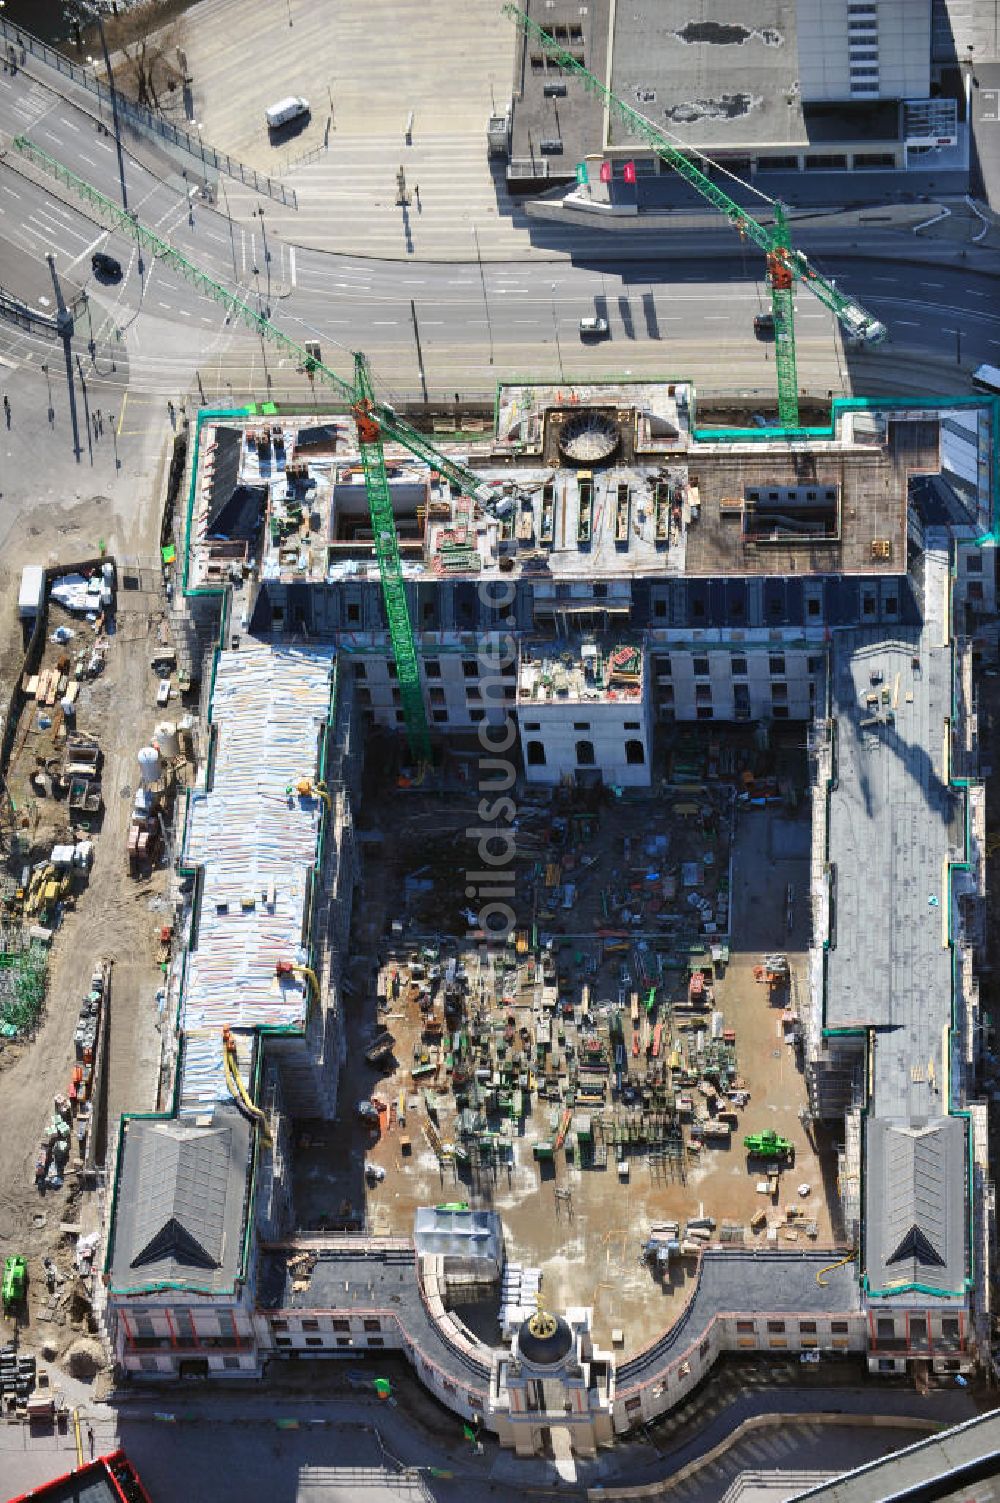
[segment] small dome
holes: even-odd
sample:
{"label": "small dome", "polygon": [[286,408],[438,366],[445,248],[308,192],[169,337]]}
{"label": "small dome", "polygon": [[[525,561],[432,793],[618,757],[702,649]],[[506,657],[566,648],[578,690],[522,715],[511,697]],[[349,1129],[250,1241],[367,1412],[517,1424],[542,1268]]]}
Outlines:
{"label": "small dome", "polygon": [[564,1359],[573,1347],[573,1333],[564,1319],[540,1309],[521,1325],[518,1334],[518,1353],[523,1360],[534,1366],[555,1366]]}

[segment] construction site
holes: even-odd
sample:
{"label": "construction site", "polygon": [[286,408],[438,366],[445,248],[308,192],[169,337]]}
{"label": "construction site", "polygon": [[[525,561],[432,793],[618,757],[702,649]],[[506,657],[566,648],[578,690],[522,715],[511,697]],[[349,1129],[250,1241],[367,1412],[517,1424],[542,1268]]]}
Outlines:
{"label": "construction site", "polygon": [[[520,1448],[540,1446],[532,1371],[580,1405],[572,1444],[582,1451],[677,1403],[723,1350],[865,1352],[871,1371],[903,1371],[919,1355],[933,1375],[970,1369],[978,1357],[987,1204],[984,1114],[970,1093],[983,805],[966,705],[975,691],[964,591],[988,507],[964,486],[964,448],[994,433],[991,406],[835,404],[828,437],[812,446],[800,499],[819,487],[832,519],[802,534],[787,487],[780,518],[742,543],[742,573],[724,566],[736,507],[760,506],[765,475],[791,463],[785,447],[673,425],[670,464],[617,447],[655,412],[691,410],[683,388],[534,389],[537,458],[506,453],[496,435],[454,445],[421,479],[387,443],[384,499],[403,521],[401,582],[416,671],[412,677],[378,545],[352,494],[374,471],[362,413],[331,418],[205,412],[196,430],[174,552],[185,605],[173,618],[178,676],[202,679],[204,718],[190,733],[197,769],[176,850],[175,908],[163,1013],[176,1020],[158,1118],[122,1118],[111,1189],[104,1316],[120,1362],[133,1373],[258,1372],[264,1359],[400,1345],[439,1398]],[[862,868],[887,869],[910,844],[929,891],[907,922],[932,968],[962,956],[933,1017],[918,980],[892,980],[908,952],[865,956]],[[856,978],[879,967],[913,1045],[911,1101],[864,1021],[874,1004]],[[614,408],[617,439],[588,471],[544,436]],[[200,1296],[197,1319],[166,1307],[156,1291],[176,1279]],[[927,515],[919,567],[904,566],[911,508]],[[170,1222],[146,1205],[147,1176],[173,1183]],[[656,568],[658,486],[669,496],[665,571]],[[215,1186],[216,1207],[191,1199],[186,1181],[199,1163]],[[940,614],[951,550],[955,635]],[[957,1021],[947,1057],[935,1032],[944,1009]],[[942,759],[945,694],[959,706]],[[909,904],[908,890],[880,877],[888,903]],[[476,475],[477,501],[442,476]],[[526,392],[499,392],[500,423]]]}
{"label": "construction site", "polygon": [[[170,611],[129,616],[128,596],[102,562],[42,584],[43,612],[30,628],[7,783],[23,873],[4,910],[46,954],[50,993],[70,960],[52,923],[93,898],[76,850],[92,842],[89,876],[142,918],[131,981],[142,1004],[115,1026],[118,979],[93,946],[73,1057],[59,1063],[52,1116],[27,1177],[84,1214],[58,1223],[73,1275],[53,1257],[28,1297],[70,1350],[103,1330],[120,1367],[136,1376],[257,1375],[273,1360],[398,1346],[441,1401],[524,1452],[549,1445],[538,1409],[573,1414],[570,1443],[581,1455],[678,1404],[724,1351],[863,1353],[872,1372],[969,1372],[987,1350],[989,1185],[984,1110],[974,1095],[984,804],[976,774],[974,620],[996,602],[981,586],[988,498],[967,483],[969,453],[996,441],[992,403],[834,404],[828,433],[805,454],[734,431],[706,437],[692,425],[693,391],[649,386],[531,390],[532,427],[443,446],[417,435],[431,470],[411,471],[402,439],[385,445],[383,511],[365,519],[353,496],[380,483],[365,409],[328,417],[205,411],[194,428],[163,570]],[[907,939],[879,948],[858,898],[870,869]],[[101,699],[121,653],[140,716],[110,734]],[[106,1147],[108,1212],[100,1250],[85,1194]],[[398,510],[403,528],[397,589],[380,547]],[[146,1097],[121,1081],[146,1032]],[[524,386],[498,393],[498,429],[529,404]],[[898,1059],[879,1040],[884,1022],[913,1036]],[[561,443],[569,423],[591,451],[581,460]],[[770,471],[778,508],[760,533]],[[814,492],[829,515],[802,531]],[[102,1097],[107,1131],[90,1130]]]}
{"label": "construction site", "polygon": [[[347,1071],[353,1086],[369,1080],[371,1096],[342,1101],[340,1125],[311,1124],[296,1159],[295,1201],[300,1227],[407,1236],[418,1207],[444,1200],[491,1208],[502,1216],[508,1259],[542,1272],[541,1296],[548,1307],[591,1306],[600,1343],[635,1351],[654,1321],[671,1324],[688,1301],[702,1245],[834,1246],[828,1179],[836,1173],[831,1141],[808,1126],[801,1027],[796,1004],[807,944],[808,823],[776,795],[767,810],[735,803],[740,774],[718,775],[722,739],[688,735],[658,796],[624,803],[560,792],[521,809],[514,880],[519,921],[510,945],[498,952],[463,935],[463,848],[476,805],[443,810],[438,799],[374,788],[362,805],[366,892],[354,968],[365,1002],[349,1009]],[[473,1320],[484,1340],[514,1329],[522,1307],[503,1308],[495,1285]],[[778,1138],[748,1151],[744,1139],[770,1131]],[[350,1109],[373,1104],[379,1119],[353,1118]],[[750,881],[743,873],[763,868],[768,882]],[[741,761],[755,756],[748,736]]]}
{"label": "construction site", "polygon": [[[97,691],[71,693],[92,662],[60,622],[20,679],[10,824],[40,842],[48,798],[73,806],[70,843],[56,818],[10,897],[34,946],[90,859],[117,862],[110,915],[144,904],[131,1028],[154,1036],[145,1102],[110,1092],[101,1235],[75,1227],[87,1323],[131,1379],[257,1378],[299,1358],[399,1349],[440,1403],[521,1454],[588,1454],[679,1406],[725,1353],[856,1354],[871,1373],[946,1383],[992,1361],[991,1252],[994,1241],[978,975],[985,924],[985,812],[975,699],[996,610],[997,398],[834,398],[820,415],[799,402],[793,324],[795,285],[808,286],[853,342],[878,345],[886,329],[794,251],[780,205],[767,226],[752,219],[646,122],[638,133],[765,254],[775,336],[776,422],[729,398],[712,409],[686,379],[499,383],[492,423],[397,409],[381,397],[363,354],[344,377],[101,195],[87,191],[96,212],[290,356],[331,405],[199,407],[161,539],[163,613],[140,632],[145,716],[127,719],[129,776],[116,740],[114,822]],[[37,1193],[62,1190],[67,1138],[87,1115],[116,982],[92,969],[76,1066],[55,1101]],[[97,637],[115,569],[102,559],[73,582]],[[523,15],[521,28],[563,68],[587,71]],[[13,145],[34,171],[72,176],[22,135]],[[628,127],[636,113],[586,75]]]}
{"label": "construction site", "polygon": [[[975,1096],[984,811],[975,722],[976,622],[994,610],[991,494],[973,457],[997,446],[991,400],[834,401],[827,428],[803,445],[757,431],[700,429],[688,383],[500,387],[494,432],[442,441],[377,404],[359,360],[355,403],[336,414],[201,410],[163,549],[163,612],[147,613],[128,654],[136,716],[112,740],[118,801],[109,843],[107,729],[99,711],[121,636],[101,637],[115,573],[100,561],[62,584],[80,593],[86,642],[60,613],[60,583],[45,579],[19,695],[8,786],[28,866],[11,898],[33,944],[52,940],[45,919],[85,889],[63,876],[48,839],[115,866],[116,903],[145,910],[128,1029],[110,1051],[104,1236],[67,1220],[78,1280],[48,1269],[47,1316],[105,1336],[120,1369],[136,1376],[258,1375],[274,1360],[398,1346],[440,1401],[524,1453],[547,1449],[554,1414],[581,1455],[678,1405],[725,1351],[863,1354],[872,1373],[963,1374],[988,1352],[989,1175],[985,1107]],[[65,1176],[68,1139],[104,1143],[89,1127],[118,982],[98,956],[34,1172],[39,1191],[79,1196],[95,1161]],[[150,1067],[145,1102],[120,1079],[142,1031]],[[886,906],[887,949],[873,936],[865,900],[869,871]],[[886,1049],[884,1028],[906,1032],[908,1047]]]}

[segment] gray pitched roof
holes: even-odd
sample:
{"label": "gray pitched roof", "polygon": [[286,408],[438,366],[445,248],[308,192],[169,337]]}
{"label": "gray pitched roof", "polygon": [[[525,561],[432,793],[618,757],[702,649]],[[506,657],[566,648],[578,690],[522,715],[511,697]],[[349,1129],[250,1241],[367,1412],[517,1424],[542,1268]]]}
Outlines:
{"label": "gray pitched roof", "polygon": [[222,1263],[224,1222],[231,1129],[230,1124],[204,1129],[186,1129],[180,1134],[164,1122],[142,1135],[139,1146],[142,1199],[135,1216],[136,1252],[132,1260],[133,1267],[158,1261],[165,1255],[203,1267],[218,1267]]}
{"label": "gray pitched roof", "polygon": [[199,1125],[189,1119],[170,1120],[130,1119],[122,1152],[111,1268],[113,1288],[134,1288],[165,1281],[178,1282],[201,1289],[219,1290],[231,1287],[238,1274],[245,1193],[251,1136],[248,1121],[231,1106],[217,1106],[210,1121]]}
{"label": "gray pitched roof", "polygon": [[866,1130],[866,1269],[873,1292],[917,1284],[942,1293],[962,1290],[966,1274],[966,1131],[962,1118],[940,1118],[919,1127],[875,1119],[869,1119]]}

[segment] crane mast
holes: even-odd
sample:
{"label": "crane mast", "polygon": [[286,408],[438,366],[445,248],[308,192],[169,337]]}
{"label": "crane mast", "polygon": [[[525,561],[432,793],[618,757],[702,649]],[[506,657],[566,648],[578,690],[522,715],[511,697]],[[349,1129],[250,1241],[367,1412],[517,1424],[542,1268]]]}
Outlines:
{"label": "crane mast", "polygon": [[417,651],[406,595],[391,495],[386,472],[382,439],[382,428],[374,398],[368,364],[364,354],[355,353],[355,399],[353,408],[385,608],[396,668],[400,699],[411,752],[418,763],[425,764],[431,761],[430,735],[423,699]]}

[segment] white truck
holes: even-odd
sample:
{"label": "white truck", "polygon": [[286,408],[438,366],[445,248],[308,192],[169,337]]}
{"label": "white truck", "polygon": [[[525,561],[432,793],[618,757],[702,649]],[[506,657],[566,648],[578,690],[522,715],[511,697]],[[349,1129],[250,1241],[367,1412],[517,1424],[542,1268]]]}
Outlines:
{"label": "white truck", "polygon": [[22,569],[18,601],[18,616],[23,621],[33,620],[42,608],[45,595],[45,572],[42,565],[28,565]]}

